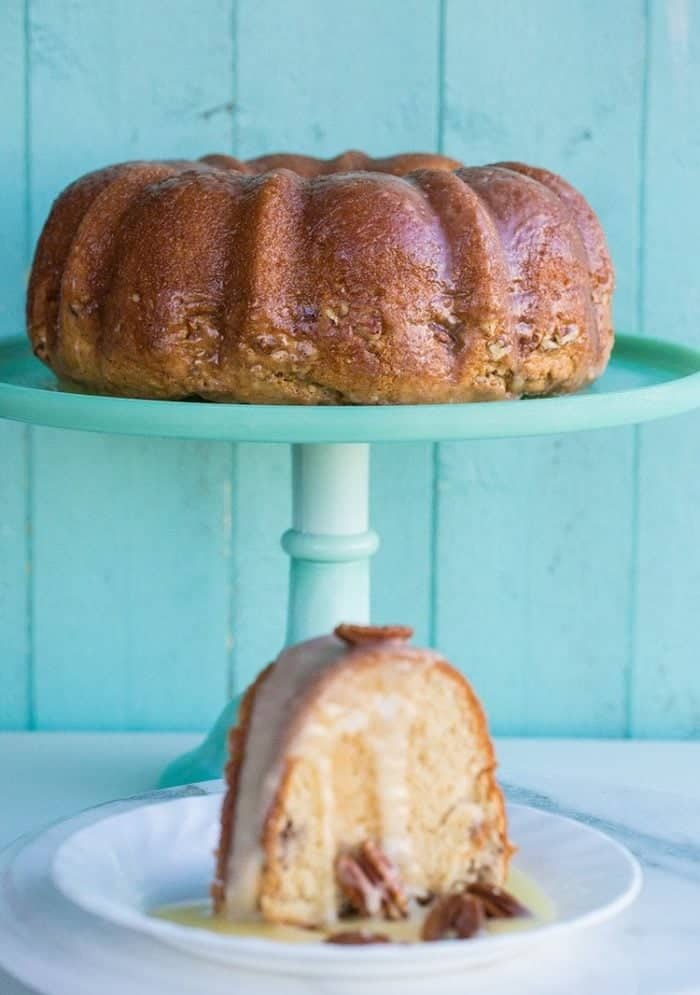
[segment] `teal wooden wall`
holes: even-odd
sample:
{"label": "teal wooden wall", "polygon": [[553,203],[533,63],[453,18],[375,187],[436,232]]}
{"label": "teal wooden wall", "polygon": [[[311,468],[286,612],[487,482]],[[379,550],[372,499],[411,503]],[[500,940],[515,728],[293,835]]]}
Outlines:
{"label": "teal wooden wall", "polygon": [[[700,222],[700,6],[691,0],[356,0],[351,4],[321,0],[25,0],[4,0],[0,7],[0,335],[20,330],[28,259],[51,200],[67,182],[88,169],[120,159],[233,151],[242,157],[286,148],[326,156],[353,145],[380,154],[403,149],[439,149],[473,163],[516,157],[560,171],[588,194],[608,232],[618,271],[617,327],[699,343],[700,276],[696,243]],[[500,733],[685,737],[700,734],[700,672],[696,623],[700,584],[700,438],[697,416],[648,427],[514,442],[376,447],[372,517],[384,540],[375,570],[374,617],[415,623],[419,639],[438,644],[470,673]],[[241,687],[281,644],[287,564],[272,536],[287,527],[289,459],[285,448],[138,440],[28,428],[0,422],[0,728],[188,729],[206,727],[227,692]]]}

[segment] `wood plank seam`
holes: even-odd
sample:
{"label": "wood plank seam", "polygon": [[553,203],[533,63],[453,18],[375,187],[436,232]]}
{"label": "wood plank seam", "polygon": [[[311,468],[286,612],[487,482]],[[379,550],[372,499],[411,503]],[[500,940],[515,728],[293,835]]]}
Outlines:
{"label": "wood plank seam", "polygon": [[[439,588],[439,571],[438,567],[440,528],[440,507],[439,494],[440,472],[440,442],[432,443],[431,459],[432,479],[431,483],[430,536],[430,554],[431,574],[429,588],[429,616],[428,620],[429,646],[436,646],[438,638]],[[446,32],[447,0],[439,0],[437,49],[438,53],[437,80],[438,91],[437,98],[437,120],[436,139],[437,151],[443,155],[445,151],[445,110]]]}
{"label": "wood plank seam", "polygon": [[[634,733],[633,705],[635,692],[637,645],[637,622],[639,607],[640,490],[641,484],[640,468],[643,431],[639,425],[632,429],[632,472],[633,476],[631,517],[632,521],[632,545],[630,553],[629,575],[630,591],[629,631],[625,669],[625,717],[624,736],[629,739]],[[639,184],[638,217],[639,228],[638,241],[638,278],[636,308],[637,334],[645,334],[645,306],[646,214],[649,98],[651,65],[651,21],[650,0],[643,0],[644,46],[640,99],[641,105],[639,144]]]}
{"label": "wood plank seam", "polygon": [[[239,620],[237,613],[237,562],[239,529],[238,524],[238,509],[236,505],[238,475],[237,470],[237,445],[233,443],[229,445],[229,528],[230,556],[227,574],[228,580],[226,637],[226,684],[228,697],[234,696],[237,690],[238,662],[238,651],[237,632]],[[231,64],[230,97],[232,105],[230,154],[237,155],[239,148],[239,103],[238,66],[239,15],[238,0],[231,0],[230,11]]]}
{"label": "wood plank seam", "polygon": [[[33,731],[36,727],[36,694],[34,642],[34,556],[32,519],[33,499],[33,428],[28,425],[23,432],[24,466],[24,504],[25,566],[23,580],[25,585],[26,671],[27,728]],[[32,159],[31,126],[32,103],[31,98],[31,0],[24,0],[23,22],[24,50],[24,179],[25,190],[24,219],[25,266],[29,267],[32,251],[31,219],[32,215]]]}

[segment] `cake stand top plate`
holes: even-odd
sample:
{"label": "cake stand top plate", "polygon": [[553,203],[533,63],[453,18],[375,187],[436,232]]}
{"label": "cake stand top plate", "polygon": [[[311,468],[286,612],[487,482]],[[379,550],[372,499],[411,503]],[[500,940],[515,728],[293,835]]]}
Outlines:
{"label": "cake stand top plate", "polygon": [[60,428],[123,434],[252,442],[328,443],[501,438],[568,432],[643,422],[688,411],[700,405],[700,351],[655,339],[619,334],[607,373],[588,390],[571,396],[510,402],[406,406],[282,406],[160,401],[99,396],[59,385],[52,373],[34,358],[24,337],[0,342],[0,418]]}

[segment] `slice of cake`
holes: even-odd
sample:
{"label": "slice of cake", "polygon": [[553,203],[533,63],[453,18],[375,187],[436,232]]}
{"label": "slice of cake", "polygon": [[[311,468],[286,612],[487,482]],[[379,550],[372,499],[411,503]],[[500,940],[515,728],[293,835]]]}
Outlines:
{"label": "slice of cake", "polygon": [[411,630],[400,626],[379,628],[341,625],[331,634],[287,648],[250,686],[242,703],[238,725],[232,729],[216,880],[212,889],[216,912],[231,919],[255,918],[308,926],[328,926],[349,912],[391,919],[405,916],[411,901],[423,902],[474,882],[497,886],[504,884],[511,848],[507,838],[503,797],[494,777],[495,757],[482,708],[465,678],[437,653],[408,646]]}

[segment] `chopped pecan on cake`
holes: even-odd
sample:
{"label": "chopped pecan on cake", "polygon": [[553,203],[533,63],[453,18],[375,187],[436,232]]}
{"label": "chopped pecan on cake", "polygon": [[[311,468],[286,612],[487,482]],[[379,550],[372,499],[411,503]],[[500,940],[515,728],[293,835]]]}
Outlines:
{"label": "chopped pecan on cake", "polygon": [[397,625],[377,626],[342,623],[335,628],[334,633],[337,637],[350,646],[363,645],[369,643],[393,640],[407,641],[413,636],[413,630],[410,626]]}
{"label": "chopped pecan on cake", "polygon": [[408,913],[408,900],[397,869],[376,844],[370,841],[365,841],[353,851],[340,854],[336,861],[336,875],[339,888],[351,911],[364,916],[382,916],[387,919],[396,919],[405,918]]}

